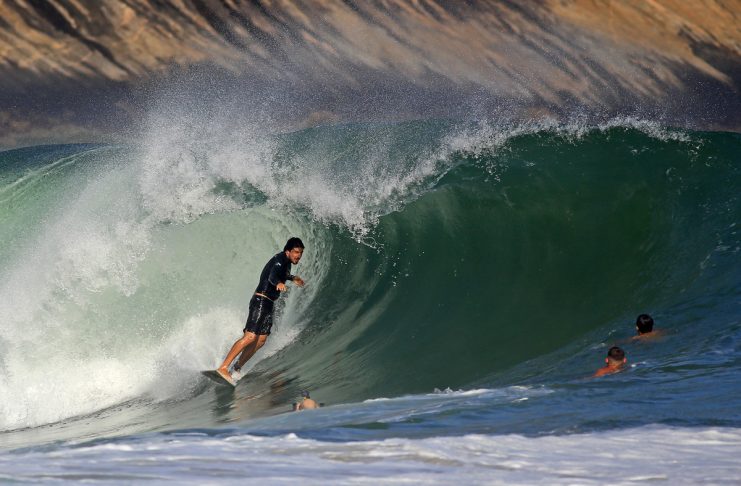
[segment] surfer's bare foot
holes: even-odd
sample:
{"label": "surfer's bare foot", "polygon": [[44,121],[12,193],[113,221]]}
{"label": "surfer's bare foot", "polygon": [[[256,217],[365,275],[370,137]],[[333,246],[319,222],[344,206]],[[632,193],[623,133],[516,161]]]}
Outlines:
{"label": "surfer's bare foot", "polygon": [[236,386],[236,382],[229,372],[224,368],[220,368],[216,370],[219,375],[228,383],[233,386]]}

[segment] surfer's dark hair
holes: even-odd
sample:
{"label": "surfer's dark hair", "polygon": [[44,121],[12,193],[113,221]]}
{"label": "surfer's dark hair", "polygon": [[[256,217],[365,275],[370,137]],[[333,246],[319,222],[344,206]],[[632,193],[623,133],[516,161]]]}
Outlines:
{"label": "surfer's dark hair", "polygon": [[623,350],[619,347],[618,346],[614,346],[609,349],[607,356],[609,358],[616,361],[623,361],[625,358],[625,354]]}
{"label": "surfer's dark hair", "polygon": [[652,332],[654,322],[651,316],[647,314],[642,314],[637,317],[636,321],[636,325],[638,330],[641,334]]}
{"label": "surfer's dark hair", "polygon": [[300,238],[296,237],[292,237],[290,238],[289,238],[285,246],[283,251],[290,251],[294,249],[295,248],[299,248],[304,249],[305,247],[303,243]]}

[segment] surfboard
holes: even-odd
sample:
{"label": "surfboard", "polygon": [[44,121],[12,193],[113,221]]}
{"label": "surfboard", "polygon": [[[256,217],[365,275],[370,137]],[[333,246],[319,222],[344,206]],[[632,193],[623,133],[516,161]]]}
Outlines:
{"label": "surfboard", "polygon": [[220,374],[217,370],[205,370],[200,373],[205,376],[217,384],[234,387],[236,386],[236,382],[232,379],[228,379]]}

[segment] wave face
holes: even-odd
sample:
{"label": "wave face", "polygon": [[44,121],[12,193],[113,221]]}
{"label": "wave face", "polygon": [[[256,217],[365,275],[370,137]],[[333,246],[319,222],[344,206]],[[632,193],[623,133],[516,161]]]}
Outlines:
{"label": "wave face", "polygon": [[[439,166],[418,178],[401,195],[393,194],[394,210],[380,216],[363,238],[373,244],[363,245],[336,233],[327,279],[307,314],[311,324],[284,362],[295,368],[305,361],[310,381],[329,388],[344,387],[337,398],[388,396],[447,387],[466,387],[538,356],[546,369],[561,368],[560,373],[583,373],[584,361],[572,365],[562,354],[577,340],[611,331],[630,335],[637,314],[650,311],[662,325],[682,333],[699,324],[709,333],[727,333],[727,309],[739,280],[737,220],[739,213],[738,135],[667,132],[637,121],[623,120],[596,127],[528,126],[456,132],[434,148]],[[525,377],[544,380],[543,371],[529,370]],[[432,163],[427,156],[413,164],[417,170]],[[353,155],[348,153],[345,164],[356,167]],[[513,375],[504,372],[504,382],[511,382]],[[425,137],[421,134],[410,135],[410,141]],[[403,154],[390,157],[405,163]]]}
{"label": "wave face", "polygon": [[[644,121],[624,119],[601,125],[463,125],[442,121],[324,127],[275,136],[221,131],[206,133],[196,127],[160,129],[138,147],[76,145],[35,147],[0,153],[0,320],[0,396],[15,398],[0,401],[0,429],[26,435],[11,444],[210,425],[283,412],[298,388],[307,387],[329,404],[428,392],[436,388],[468,388],[518,384],[581,387],[578,381],[600,365],[608,341],[631,336],[635,315],[648,311],[671,336],[654,347],[628,347],[629,360],[648,372],[636,393],[654,389],[657,379],[685,383],[677,392],[691,423],[740,426],[736,412],[703,409],[703,389],[716,373],[738,373],[738,363],[720,358],[739,346],[739,239],[741,138],[738,134],[672,131]],[[196,371],[217,365],[242,328],[248,300],[263,264],[294,234],[308,244],[304,259],[294,270],[309,282],[305,289],[291,289],[281,303],[273,336],[250,364],[252,375],[231,396],[213,392]],[[572,419],[554,423],[513,425],[512,432],[529,433],[572,429]],[[691,369],[710,369],[708,380],[698,379]]]}

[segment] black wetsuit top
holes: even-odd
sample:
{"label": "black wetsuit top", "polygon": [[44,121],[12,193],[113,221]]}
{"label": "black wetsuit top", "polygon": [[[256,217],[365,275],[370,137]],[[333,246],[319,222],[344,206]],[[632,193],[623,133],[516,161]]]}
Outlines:
{"label": "black wetsuit top", "polygon": [[266,296],[273,301],[279,299],[280,293],[277,289],[278,283],[284,283],[288,280],[293,280],[294,276],[290,274],[291,266],[291,262],[285,254],[285,252],[280,252],[273,257],[265,266],[260,276],[260,280],[255,292]]}

